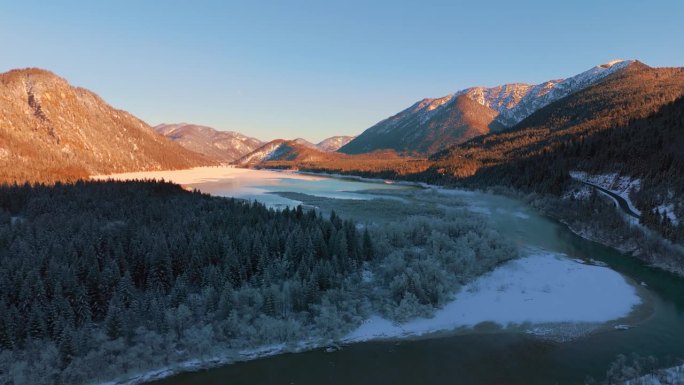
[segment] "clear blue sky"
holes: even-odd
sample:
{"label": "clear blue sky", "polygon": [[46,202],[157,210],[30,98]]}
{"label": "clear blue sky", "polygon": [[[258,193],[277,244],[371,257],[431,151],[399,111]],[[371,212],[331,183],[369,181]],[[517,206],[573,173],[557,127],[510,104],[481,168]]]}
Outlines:
{"label": "clear blue sky", "polygon": [[615,58],[636,58],[652,66],[684,66],[684,1],[431,1],[294,1],[143,1],[47,1],[16,0],[0,2],[0,72],[18,67],[40,67],[49,69],[73,83],[95,91],[116,108],[125,109],[153,125],[163,122],[188,121],[226,130],[236,130],[263,139],[304,137],[315,141],[334,134],[356,134],[422,98],[442,96],[468,86],[520,82],[536,83],[550,79],[569,76]]}

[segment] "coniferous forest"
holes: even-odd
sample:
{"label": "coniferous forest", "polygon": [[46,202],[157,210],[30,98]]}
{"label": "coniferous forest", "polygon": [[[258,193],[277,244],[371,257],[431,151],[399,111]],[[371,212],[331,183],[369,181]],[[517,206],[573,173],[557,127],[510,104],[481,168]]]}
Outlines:
{"label": "coniferous forest", "polygon": [[[478,219],[460,218],[410,221],[404,224],[364,230],[332,213],[325,217],[313,210],[294,209],[272,210],[260,204],[190,192],[168,182],[77,182],[73,184],[0,186],[0,384],[76,384],[96,382],[146,370],[272,344],[327,343],[350,331],[372,312],[381,312],[394,319],[406,319],[442,305],[459,286],[516,253]],[[373,284],[363,279],[363,274],[375,274]]]}
{"label": "coniferous forest", "polygon": [[[176,341],[175,348],[202,352],[214,338],[274,341],[287,340],[289,333],[302,333],[294,325],[312,325],[319,318],[328,316],[325,302],[350,290],[358,279],[361,263],[374,257],[369,237],[358,232],[353,224],[334,217],[323,219],[312,211],[293,210],[273,211],[259,205],[183,191],[179,186],[166,183],[113,183],[78,183],[73,185],[5,187],[1,189],[0,254],[0,342],[3,352],[2,366],[32,373],[36,368],[4,364],[23,357],[10,357],[8,352],[40,350],[42,355],[50,355],[53,376],[46,376],[43,383],[77,383],[90,378],[112,360],[130,359],[131,355],[113,353],[127,346],[142,346],[168,343],[165,338]],[[92,373],[78,372],[77,368],[88,369]],[[2,373],[14,379],[17,373]]]}

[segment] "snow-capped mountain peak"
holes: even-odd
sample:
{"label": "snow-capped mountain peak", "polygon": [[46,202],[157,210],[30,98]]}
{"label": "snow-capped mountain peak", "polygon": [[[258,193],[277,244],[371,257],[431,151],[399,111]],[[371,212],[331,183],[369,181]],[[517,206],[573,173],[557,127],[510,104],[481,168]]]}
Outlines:
{"label": "snow-capped mountain peak", "polygon": [[598,65],[582,73],[565,79],[551,80],[535,85],[520,83],[506,84],[490,88],[482,87],[473,87],[457,92],[456,96],[464,94],[479,103],[495,110],[500,114],[496,120],[505,126],[509,127],[515,125],[534,112],[553,102],[589,86],[635,62],[634,60],[614,60],[605,64]]}
{"label": "snow-capped mountain peak", "polygon": [[632,62],[635,60],[628,60],[616,59],[604,64],[599,65],[599,67],[608,68],[612,67],[614,65],[623,63],[628,62]]}
{"label": "snow-capped mountain peak", "polygon": [[444,148],[486,133],[512,127],[543,107],[590,86],[615,73],[631,65],[636,60],[613,60],[568,78],[551,80],[538,84],[513,83],[490,87],[477,86],[464,89],[443,97],[422,99],[400,112],[374,125],[339,150],[345,153],[363,153],[379,149],[390,148],[400,151],[423,153]]}
{"label": "snow-capped mountain peak", "polygon": [[354,136],[335,136],[324,139],[320,142],[316,144],[316,148],[322,151],[326,152],[330,152],[337,151],[341,147],[345,145],[355,138]]}

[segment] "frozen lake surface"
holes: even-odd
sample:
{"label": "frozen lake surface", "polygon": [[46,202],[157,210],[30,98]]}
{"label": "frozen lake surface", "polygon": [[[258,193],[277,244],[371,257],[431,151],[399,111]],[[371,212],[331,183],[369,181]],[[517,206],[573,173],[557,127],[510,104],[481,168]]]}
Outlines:
{"label": "frozen lake surface", "polygon": [[217,196],[222,196],[253,200],[257,200],[271,207],[298,206],[301,202],[274,194],[274,192],[298,192],[321,197],[343,199],[370,199],[379,197],[355,192],[369,189],[378,190],[400,190],[414,188],[404,185],[385,183],[371,183],[348,179],[343,179],[303,174],[291,171],[256,170],[224,166],[226,167],[204,167],[185,170],[169,171],[135,172],[93,177],[93,179],[110,179],[121,180],[144,179],[153,179],[170,181]]}

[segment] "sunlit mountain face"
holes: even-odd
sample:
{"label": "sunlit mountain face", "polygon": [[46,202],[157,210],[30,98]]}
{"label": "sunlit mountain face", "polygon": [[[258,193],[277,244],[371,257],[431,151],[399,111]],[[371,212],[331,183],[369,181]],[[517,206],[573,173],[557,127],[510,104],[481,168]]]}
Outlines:
{"label": "sunlit mountain face", "polygon": [[534,112],[551,103],[598,82],[610,75],[629,67],[635,60],[618,60],[605,64],[599,65],[589,70],[566,79],[552,80],[536,85],[513,83],[490,88],[484,87],[471,87],[441,98],[421,100],[412,106],[366,130],[362,134],[339,150],[346,153],[360,153],[383,149],[391,149],[406,153],[429,154],[487,133],[502,131],[515,125]]}
{"label": "sunlit mountain face", "polygon": [[185,168],[195,166],[216,164],[216,162],[202,155],[186,150],[157,134],[149,125],[127,112],[113,108],[95,94],[85,89],[71,86],[67,81],[48,71],[37,69],[12,70],[0,75],[0,181],[8,182],[73,180],[91,175],[125,171]]}

